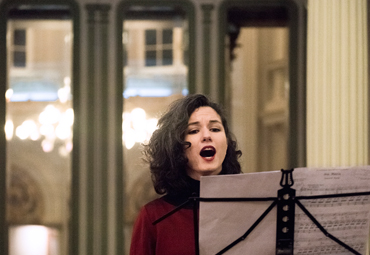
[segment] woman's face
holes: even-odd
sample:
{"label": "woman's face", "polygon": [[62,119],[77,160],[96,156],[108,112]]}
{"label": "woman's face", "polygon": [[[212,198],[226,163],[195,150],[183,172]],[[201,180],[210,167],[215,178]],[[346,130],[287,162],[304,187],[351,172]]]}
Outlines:
{"label": "woman's face", "polygon": [[220,173],[222,169],[222,164],[225,158],[227,147],[227,140],[224,128],[220,117],[213,108],[207,106],[196,109],[190,116],[184,140],[191,143],[190,147],[185,149],[185,154],[188,160],[187,170],[187,174],[194,179],[199,180],[201,176],[210,175],[216,175]]}

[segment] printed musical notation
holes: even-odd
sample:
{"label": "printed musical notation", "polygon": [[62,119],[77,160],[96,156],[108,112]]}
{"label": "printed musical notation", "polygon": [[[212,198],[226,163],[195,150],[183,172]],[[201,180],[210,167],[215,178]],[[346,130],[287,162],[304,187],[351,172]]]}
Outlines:
{"label": "printed musical notation", "polygon": [[[370,196],[365,195],[363,196],[355,196],[313,199],[304,200],[300,201],[315,218],[325,230],[354,249],[362,254],[365,254],[369,231],[370,209]],[[297,196],[306,196],[351,193],[366,192],[370,191],[370,172],[367,166],[363,168],[343,169],[316,169],[309,171],[305,171],[305,169],[298,170],[296,174],[300,177],[296,183],[296,188]],[[296,209],[295,222],[295,244],[294,255],[324,254],[350,254],[348,250],[344,248],[325,236],[317,227],[300,209]],[[309,177],[306,175],[314,170],[314,175]]]}
{"label": "printed musical notation", "polygon": [[[367,222],[368,212],[354,212],[350,213],[337,214],[333,215],[327,213],[325,214],[319,214],[315,215],[315,219],[320,219],[320,224],[329,232],[337,231],[360,230],[367,230]],[[302,233],[311,233],[318,230],[315,224],[303,213],[298,213],[300,214],[296,214],[295,221],[295,233],[298,235]]]}
{"label": "printed musical notation", "polygon": [[[331,198],[313,199],[304,201],[301,203],[304,203],[305,207],[332,207],[341,206],[362,205],[366,205],[370,204],[370,196],[352,196],[348,197],[341,197]],[[339,194],[337,193],[332,193],[335,194]]]}
{"label": "printed musical notation", "polygon": [[[311,243],[305,247],[299,247],[299,245],[295,246],[294,254],[307,255],[319,255],[317,254],[324,255],[336,254],[339,255],[347,255],[349,254],[348,250],[336,244],[330,245],[319,245],[312,243]],[[365,250],[366,248],[363,243],[356,243],[351,247],[357,250]]]}
{"label": "printed musical notation", "polygon": [[[369,235],[370,207],[370,196],[363,195],[359,196],[353,196],[312,199],[301,199],[300,201],[322,226],[328,232],[361,254],[365,254]],[[272,202],[239,202],[219,203],[200,203],[200,255],[214,255],[245,233],[248,229],[267,208]],[[307,168],[298,168],[293,171],[294,184],[292,188],[296,190],[296,196],[301,197],[364,192],[370,192],[370,166],[363,167],[319,169]],[[276,197],[280,186],[281,171],[274,171],[237,175],[201,177],[201,197]],[[348,255],[352,253],[324,235],[296,204],[295,217],[294,242],[294,255]],[[276,208],[267,215],[249,235],[246,239],[227,251],[224,255],[254,254],[267,255],[275,254],[276,224]]]}

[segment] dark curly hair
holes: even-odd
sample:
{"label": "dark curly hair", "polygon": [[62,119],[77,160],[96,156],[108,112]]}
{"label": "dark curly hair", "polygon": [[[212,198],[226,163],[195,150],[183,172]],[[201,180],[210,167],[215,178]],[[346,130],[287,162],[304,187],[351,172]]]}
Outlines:
{"label": "dark curly hair", "polygon": [[190,146],[190,144],[184,141],[185,134],[187,129],[189,119],[192,113],[199,107],[208,106],[214,109],[220,117],[224,128],[228,144],[226,155],[222,166],[222,170],[220,174],[236,174],[241,173],[241,168],[238,159],[241,155],[241,151],[237,149],[237,143],[229,129],[223,110],[219,105],[213,102],[206,96],[199,94],[192,94],[175,101],[169,106],[168,111],[158,120],[158,128],[153,134],[148,144],[144,145],[144,160],[149,163],[155,190],[158,194],[172,193],[176,193],[188,188],[188,179],[186,169],[188,160],[185,156],[184,151],[184,146]]}

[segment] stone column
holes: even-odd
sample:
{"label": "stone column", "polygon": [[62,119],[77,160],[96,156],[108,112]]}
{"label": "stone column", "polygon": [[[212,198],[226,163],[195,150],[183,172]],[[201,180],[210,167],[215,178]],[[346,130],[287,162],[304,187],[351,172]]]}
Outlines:
{"label": "stone column", "polygon": [[307,77],[307,166],[343,166],[368,164],[368,135],[369,131],[368,126],[368,73],[367,0],[308,0]]}
{"label": "stone column", "polygon": [[87,94],[87,107],[85,116],[84,116],[87,126],[84,131],[87,138],[87,152],[84,172],[87,178],[81,178],[84,182],[80,198],[81,205],[80,224],[86,227],[81,230],[81,241],[80,254],[98,255],[99,254],[109,254],[109,243],[108,239],[109,233],[115,232],[109,229],[108,208],[108,186],[112,185],[108,179],[109,171],[107,150],[108,152],[108,99],[108,52],[108,39],[109,13],[111,6],[108,4],[86,4],[88,28],[87,35],[88,39],[87,72],[87,89],[83,92]]}
{"label": "stone column", "polygon": [[204,59],[203,64],[203,88],[205,94],[210,95],[211,93],[210,76],[211,72],[210,69],[211,63],[210,56],[211,34],[211,28],[212,22],[211,17],[212,11],[215,7],[211,4],[204,4],[200,7],[202,7],[203,13],[203,37],[204,35],[203,42]]}

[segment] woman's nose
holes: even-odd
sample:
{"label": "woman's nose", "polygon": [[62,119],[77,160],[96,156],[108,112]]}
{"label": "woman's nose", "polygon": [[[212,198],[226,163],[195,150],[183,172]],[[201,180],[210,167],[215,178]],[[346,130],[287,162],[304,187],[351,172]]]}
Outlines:
{"label": "woman's nose", "polygon": [[210,134],[209,130],[205,130],[204,132],[203,130],[203,137],[202,141],[206,142],[207,141],[211,141],[212,140],[211,137],[211,132]]}
{"label": "woman's nose", "polygon": [[206,136],[208,137],[203,137],[203,141],[205,142],[213,140],[210,138],[212,137]]}

